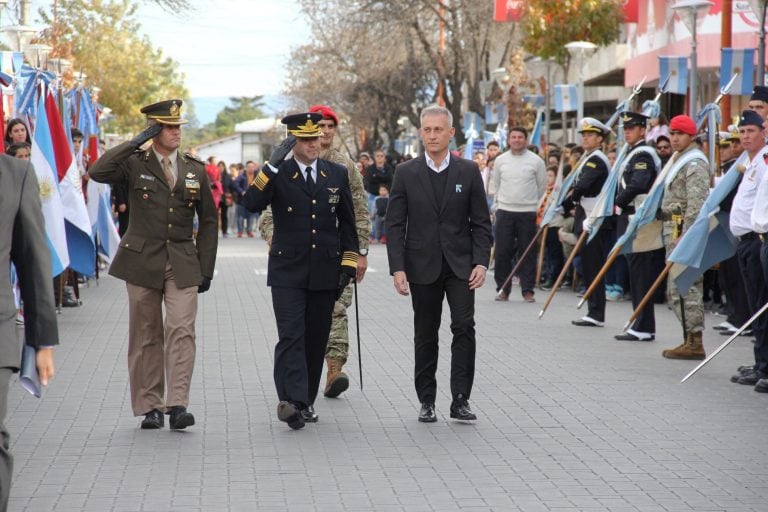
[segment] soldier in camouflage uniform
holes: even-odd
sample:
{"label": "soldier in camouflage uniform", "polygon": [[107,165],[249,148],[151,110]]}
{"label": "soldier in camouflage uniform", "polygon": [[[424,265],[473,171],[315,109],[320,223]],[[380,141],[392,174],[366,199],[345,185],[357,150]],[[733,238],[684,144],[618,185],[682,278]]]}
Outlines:
{"label": "soldier in camouflage uniform", "polygon": [[[667,258],[673,250],[677,241],[694,222],[709,193],[710,179],[706,157],[695,145],[696,126],[694,121],[688,116],[681,115],[674,117],[670,123],[670,136],[672,149],[677,152],[674,158],[679,163],[670,170],[671,178],[667,182],[661,206],[661,216],[664,221],[663,228],[663,237]],[[661,353],[665,358],[702,360],[706,357],[702,342],[702,332],[704,328],[703,289],[703,275],[694,282],[686,296],[682,298],[672,279],[668,279],[668,299],[677,317],[684,325],[685,338],[682,344],[672,349],[666,349]]]}
{"label": "soldier in camouflage uniform", "polygon": [[[341,151],[332,145],[338,124],[338,117],[333,110],[326,106],[317,105],[310,108],[309,112],[321,113],[324,117],[319,123],[324,135],[320,137],[321,147],[321,158],[345,166],[348,170],[350,186],[352,194],[360,254],[358,259],[356,281],[361,282],[367,268],[367,256],[371,229],[367,205],[367,199],[361,175],[357,170],[354,161]],[[331,328],[326,353],[326,361],[328,369],[324,396],[336,398],[349,387],[349,377],[341,370],[348,357],[349,345],[347,311],[352,301],[353,285],[349,284],[334,306]],[[271,207],[263,211],[260,219],[259,228],[262,238],[268,242],[272,240],[273,226]]]}

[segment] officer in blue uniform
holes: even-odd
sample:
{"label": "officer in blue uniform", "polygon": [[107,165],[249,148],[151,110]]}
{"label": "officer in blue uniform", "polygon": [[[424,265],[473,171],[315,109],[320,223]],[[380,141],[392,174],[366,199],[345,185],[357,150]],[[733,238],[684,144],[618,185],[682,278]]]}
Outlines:
{"label": "officer in blue uniform", "polygon": [[[270,160],[257,175],[244,198],[245,207],[252,212],[261,211],[271,204],[274,222],[274,232],[269,253],[267,284],[271,289],[279,339],[275,349],[274,378],[280,403],[277,410],[278,418],[294,429],[302,428],[306,422],[317,422],[313,406],[318,390],[331,323],[334,302],[356,273],[358,249],[354,214],[347,169],[329,161],[319,159],[321,130],[318,123],[323,117],[318,113],[303,113],[288,116],[282,119],[290,134],[272,153]],[[285,159],[292,149],[293,157]]]}
{"label": "officer in blue uniform", "polygon": [[[630,149],[627,155],[615,200],[617,219],[617,236],[623,235],[628,226],[630,217],[643,202],[661,169],[661,160],[654,149],[645,143],[645,135],[648,117],[640,113],[627,112],[622,115],[624,138]],[[626,256],[629,268],[630,290],[633,308],[637,308],[657,277],[662,272],[665,262],[665,252],[663,247],[654,250],[633,253]],[[655,327],[654,304],[649,302],[635,321],[624,334],[615,335],[614,338],[621,341],[655,341]]]}

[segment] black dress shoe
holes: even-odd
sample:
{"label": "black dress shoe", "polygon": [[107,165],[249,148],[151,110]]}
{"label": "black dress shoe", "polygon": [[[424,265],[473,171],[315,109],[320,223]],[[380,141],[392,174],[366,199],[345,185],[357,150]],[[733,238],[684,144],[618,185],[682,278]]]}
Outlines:
{"label": "black dress shoe", "polygon": [[282,401],[278,404],[277,413],[279,420],[287,423],[290,428],[295,429],[300,429],[305,426],[305,422],[302,417],[301,408],[292,402]]}
{"label": "black dress shoe", "polygon": [[459,394],[453,401],[450,408],[450,417],[462,421],[473,421],[477,419],[476,415],[471,410],[467,400],[465,399],[463,395]]}
{"label": "black dress shoe", "polygon": [[763,379],[768,378],[768,373],[758,370],[743,374],[736,382],[742,385],[756,385],[759,380]]}
{"label": "black dress shoe", "polygon": [[316,423],[319,418],[314,409],[313,405],[309,405],[304,408],[302,408],[300,412],[302,418],[305,423]]}
{"label": "black dress shoe", "polygon": [[571,321],[571,323],[576,326],[595,327],[603,327],[605,323],[600,321],[590,318],[592,317],[585,316],[580,319]]}
{"label": "black dress shoe", "polygon": [[144,418],[141,423],[141,429],[159,429],[163,428],[164,424],[164,418],[162,413],[158,409],[154,409],[146,414]]}
{"label": "black dress shoe", "polygon": [[189,426],[193,426],[195,422],[194,416],[186,410],[186,408],[182,406],[173,406],[170,411],[169,426],[171,430],[179,430],[184,429]]}
{"label": "black dress shoe", "polygon": [[760,379],[756,384],[754,388],[755,391],[758,392],[764,393],[768,393],[768,379]]}
{"label": "black dress shoe", "polygon": [[418,419],[419,422],[435,422],[437,421],[434,403],[424,402],[421,406]]}

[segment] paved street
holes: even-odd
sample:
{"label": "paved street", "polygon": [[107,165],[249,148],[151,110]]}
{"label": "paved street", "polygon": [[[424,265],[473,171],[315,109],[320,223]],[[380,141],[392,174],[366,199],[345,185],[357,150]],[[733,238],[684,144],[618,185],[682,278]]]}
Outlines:
{"label": "paved street", "polygon": [[[22,390],[13,379],[8,418],[16,464],[10,511],[265,511],[269,510],[378,511],[766,511],[766,481],[768,397],[727,380],[738,365],[753,361],[749,339],[741,338],[686,385],[678,381],[696,363],[664,360],[660,350],[678,344],[681,331],[670,310],[658,305],[658,342],[634,344],[612,340],[631,312],[629,303],[609,303],[606,328],[571,328],[577,298],[571,291],[559,294],[543,321],[536,318],[546,295],[538,291],[536,304],[523,303],[516,287],[509,303],[494,302],[491,282],[477,296],[478,359],[472,405],[480,420],[471,426],[449,420],[448,357],[449,324],[446,307],[439,374],[438,423],[417,423],[418,405],[412,383],[412,324],[410,300],[397,295],[391,286],[384,246],[372,246],[369,273],[360,287],[360,319],[363,344],[364,390],[360,391],[355,347],[347,367],[354,386],[339,399],[319,398],[316,407],[321,422],[293,432],[275,418],[277,400],[272,380],[272,357],[276,334],[266,276],[266,246],[261,240],[221,239],[216,276],[211,291],[201,296],[198,323],[198,352],[190,407],[198,424],[184,432],[141,431],[130,409],[127,374],[127,304],[124,284],[106,275],[82,291],[83,307],[65,310],[59,318],[63,345],[57,350],[58,375],[39,401]],[[709,328],[723,319],[709,314],[704,342],[709,352],[726,339]]]}

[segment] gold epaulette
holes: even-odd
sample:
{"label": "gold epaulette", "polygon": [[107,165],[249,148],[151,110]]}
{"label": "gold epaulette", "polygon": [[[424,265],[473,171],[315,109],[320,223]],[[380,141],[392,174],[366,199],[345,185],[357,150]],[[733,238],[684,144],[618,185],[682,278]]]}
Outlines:
{"label": "gold epaulette", "polygon": [[261,169],[251,184],[253,186],[257,188],[258,190],[263,191],[270,179],[268,175]]}
{"label": "gold epaulette", "polygon": [[344,251],[342,256],[341,265],[350,267],[355,268],[357,267],[358,253],[351,251]]}
{"label": "gold epaulette", "polygon": [[187,158],[195,161],[201,164],[206,165],[206,162],[202,160],[198,157],[192,154],[187,152],[182,155],[183,158]]}

